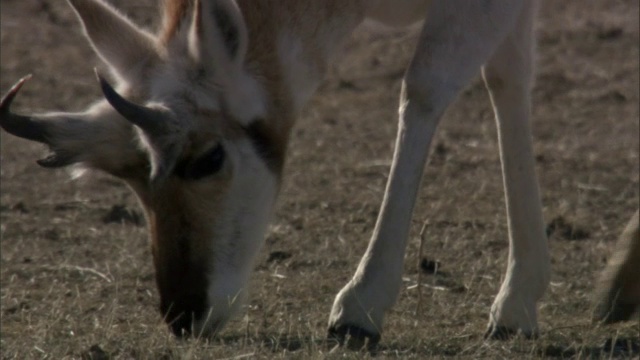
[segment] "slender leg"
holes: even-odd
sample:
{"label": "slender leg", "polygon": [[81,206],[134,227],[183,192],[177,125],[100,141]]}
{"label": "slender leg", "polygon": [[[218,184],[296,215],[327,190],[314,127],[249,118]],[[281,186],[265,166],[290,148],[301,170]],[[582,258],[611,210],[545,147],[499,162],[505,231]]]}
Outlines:
{"label": "slender leg", "polygon": [[335,298],[329,321],[329,335],[343,341],[348,333],[357,346],[367,337],[370,344],[377,342],[381,333],[384,314],[394,303],[400,290],[403,261],[411,218],[429,147],[441,115],[462,87],[466,85],[480,70],[514,25],[522,8],[522,1],[497,0],[479,1],[475,0],[455,1],[441,0],[432,3],[413,59],[404,80],[401,98],[399,126],[391,171],[381,209],[370,243],[353,277]]}
{"label": "slender leg", "polygon": [[523,11],[514,29],[503,42],[483,69],[483,76],[490,93],[497,121],[508,219],[509,237],[509,252],[506,275],[503,283],[491,309],[487,337],[496,338],[504,338],[521,330],[526,337],[537,335],[537,302],[542,296],[548,285],[550,274],[550,263],[547,240],[545,233],[533,154],[530,120],[530,97],[533,68],[533,51],[534,47],[533,24],[535,12],[535,4],[527,4],[533,8]]}
{"label": "slender leg", "polygon": [[596,293],[596,308],[593,318],[594,322],[613,323],[630,319],[634,313],[640,311],[640,233],[639,212],[636,211],[617,242],[615,250],[600,278],[599,287]]}

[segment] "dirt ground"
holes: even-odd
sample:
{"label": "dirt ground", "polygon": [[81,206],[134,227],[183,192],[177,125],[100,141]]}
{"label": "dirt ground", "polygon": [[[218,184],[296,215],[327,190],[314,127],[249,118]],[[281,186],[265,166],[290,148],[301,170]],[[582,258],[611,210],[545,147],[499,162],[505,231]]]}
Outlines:
{"label": "dirt ground", "polygon": [[[639,9],[637,0],[544,1],[538,21],[539,45],[537,84],[534,91],[534,131],[537,168],[541,184],[545,218],[551,231],[552,282],[540,308],[541,336],[536,340],[516,339],[504,342],[485,342],[482,337],[488,318],[488,310],[500,284],[507,256],[506,220],[494,122],[485,88],[476,78],[446,114],[435,140],[435,150],[427,167],[414,219],[406,263],[405,286],[396,306],[388,315],[378,352],[365,354],[330,348],[323,342],[332,298],[352,274],[370,236],[384,188],[393,147],[400,80],[415,43],[417,28],[384,31],[368,25],[358,30],[293,131],[282,191],[275,217],[252,278],[250,306],[213,341],[173,339],[156,309],[159,301],[142,215],[133,194],[117,180],[97,174],[73,182],[67,172],[43,170],[33,162],[47,153],[41,146],[1,133],[1,351],[3,359],[130,359],[355,358],[374,356],[380,358],[602,358],[639,356],[639,322],[596,328],[590,322],[593,283],[624,224],[639,205]],[[16,101],[15,110],[25,112],[81,110],[100,96],[92,68],[101,65],[81,34],[79,25],[66,3],[58,0],[1,0],[1,90],[4,94],[21,75],[34,74]],[[416,289],[419,229],[427,221],[424,258],[440,263],[440,275],[424,275],[420,309]],[[113,1],[135,20],[151,28],[157,27],[156,1]]]}

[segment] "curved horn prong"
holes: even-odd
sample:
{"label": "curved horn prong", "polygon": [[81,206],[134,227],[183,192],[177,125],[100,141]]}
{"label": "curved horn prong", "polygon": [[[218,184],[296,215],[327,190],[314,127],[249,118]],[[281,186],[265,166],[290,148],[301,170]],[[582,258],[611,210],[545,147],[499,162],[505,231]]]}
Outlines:
{"label": "curved horn prong", "polygon": [[96,68],[95,72],[101,87],[101,89],[106,99],[117,112],[129,121],[143,130],[152,134],[160,132],[164,127],[158,112],[143,106],[138,105],[123,98],[100,74]]}
{"label": "curved horn prong", "polygon": [[42,124],[36,121],[32,117],[15,114],[10,111],[10,107],[17,94],[26,81],[30,79],[32,75],[27,75],[18,81],[0,101],[0,126],[8,132],[16,136],[43,143],[46,143],[47,133]]}
{"label": "curved horn prong", "polygon": [[21,88],[25,82],[32,78],[32,74],[28,74],[22,78],[16,83],[12,87],[9,91],[7,95],[4,96],[0,102],[0,108],[3,114],[8,111],[11,104],[17,93]]}

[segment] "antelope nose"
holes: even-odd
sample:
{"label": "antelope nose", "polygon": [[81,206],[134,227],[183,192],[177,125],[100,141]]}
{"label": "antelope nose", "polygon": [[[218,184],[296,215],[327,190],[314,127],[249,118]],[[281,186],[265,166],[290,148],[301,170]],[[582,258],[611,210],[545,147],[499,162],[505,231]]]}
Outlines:
{"label": "antelope nose", "polygon": [[224,319],[214,319],[207,316],[197,316],[197,314],[191,313],[189,317],[183,313],[168,323],[170,330],[176,337],[181,338],[194,337],[198,338],[203,337],[209,337],[214,335],[224,323]]}
{"label": "antelope nose", "polygon": [[181,314],[180,316],[173,320],[169,323],[169,327],[173,334],[177,337],[181,338],[190,336],[192,331],[192,317],[185,314]]}
{"label": "antelope nose", "polygon": [[206,311],[206,298],[204,294],[200,293],[191,292],[189,293],[183,293],[176,296],[161,298],[160,311],[173,334],[179,337],[184,337],[189,336],[193,333],[198,336],[198,319],[202,318]]}

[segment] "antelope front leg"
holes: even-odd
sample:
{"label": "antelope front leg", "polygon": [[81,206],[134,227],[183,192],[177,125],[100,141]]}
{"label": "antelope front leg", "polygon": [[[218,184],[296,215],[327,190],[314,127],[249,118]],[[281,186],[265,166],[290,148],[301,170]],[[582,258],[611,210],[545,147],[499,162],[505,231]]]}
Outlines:
{"label": "antelope front leg", "polygon": [[330,317],[330,337],[337,337],[342,340],[346,334],[362,339],[368,337],[373,344],[379,340],[384,312],[393,305],[400,289],[404,255],[411,217],[430,143],[440,115],[428,109],[423,102],[409,100],[408,91],[404,90],[402,97],[405,104],[401,109],[401,119],[397,136],[396,145],[391,171],[380,213],[371,241],[352,279],[337,295]]}
{"label": "antelope front leg", "polygon": [[348,333],[353,342],[350,346],[361,346],[365,338],[369,338],[369,344],[374,344],[379,340],[385,311],[393,305],[400,290],[404,256],[411,217],[430,143],[442,113],[461,88],[467,84],[494,51],[514,24],[522,7],[522,3],[518,1],[495,0],[483,1],[468,0],[464,1],[434,1],[430,9],[413,59],[405,77],[400,109],[400,121],[391,171],[381,209],[370,243],[353,277],[338,294],[334,302],[329,321],[329,336],[343,342]]}
{"label": "antelope front leg", "polygon": [[509,253],[505,278],[491,309],[489,325],[485,336],[500,339],[508,338],[512,334],[521,332],[527,337],[535,336],[537,332],[537,302],[542,296],[549,282],[550,272],[550,263],[547,240],[545,233],[533,154],[530,120],[530,93],[533,68],[533,19],[535,4],[528,4],[529,9],[522,12],[515,27],[501,44],[483,70],[483,76],[490,93],[497,121],[507,211],[509,236]]}

